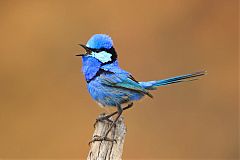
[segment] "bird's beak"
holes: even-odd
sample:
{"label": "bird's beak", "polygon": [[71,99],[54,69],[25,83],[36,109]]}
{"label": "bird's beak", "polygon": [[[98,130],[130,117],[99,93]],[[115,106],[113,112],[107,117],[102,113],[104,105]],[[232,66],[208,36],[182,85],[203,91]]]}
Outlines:
{"label": "bird's beak", "polygon": [[90,54],[92,52],[90,48],[85,45],[81,44],[77,44],[79,45],[85,49],[86,53],[84,54],[78,54],[75,56],[84,56]]}

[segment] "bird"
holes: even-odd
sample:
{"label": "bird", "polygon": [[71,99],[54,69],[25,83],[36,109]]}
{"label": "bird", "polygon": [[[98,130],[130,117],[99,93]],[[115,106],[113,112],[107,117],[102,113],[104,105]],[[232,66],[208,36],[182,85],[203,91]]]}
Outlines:
{"label": "bird", "polygon": [[[106,34],[95,34],[87,41],[86,45],[82,44],[78,44],[85,50],[85,53],[75,55],[82,57],[82,71],[86,81],[88,91],[93,99],[102,107],[116,107],[117,111],[111,114],[103,116],[97,119],[97,121],[102,121],[106,120],[111,122],[111,125],[103,136],[95,135],[91,142],[98,141],[116,141],[116,140],[108,138],[108,135],[112,128],[116,123],[123,111],[133,106],[133,102],[141,99],[146,96],[153,98],[153,96],[149,91],[154,90],[161,86],[164,86],[176,83],[195,80],[197,76],[198,77],[202,76],[206,74],[205,70],[188,74],[177,76],[165,79],[149,81],[137,81],[132,75],[132,74],[120,68],[118,60],[118,55],[114,47],[112,38]],[[118,114],[114,120],[108,119],[115,114]]]}

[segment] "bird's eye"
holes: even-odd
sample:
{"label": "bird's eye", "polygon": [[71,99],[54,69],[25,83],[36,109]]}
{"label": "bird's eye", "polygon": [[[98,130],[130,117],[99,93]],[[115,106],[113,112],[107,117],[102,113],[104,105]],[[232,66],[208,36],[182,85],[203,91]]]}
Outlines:
{"label": "bird's eye", "polygon": [[92,51],[96,53],[103,52],[101,51],[106,51],[108,50],[104,48],[96,49],[91,48]]}
{"label": "bird's eye", "polygon": [[93,51],[96,53],[98,53],[102,51],[101,49],[94,49]]}

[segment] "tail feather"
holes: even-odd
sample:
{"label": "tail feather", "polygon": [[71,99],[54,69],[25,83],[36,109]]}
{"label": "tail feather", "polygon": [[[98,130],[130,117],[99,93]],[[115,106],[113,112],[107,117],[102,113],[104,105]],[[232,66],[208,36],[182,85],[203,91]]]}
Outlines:
{"label": "tail feather", "polygon": [[199,71],[201,72],[196,72],[191,74],[187,74],[174,77],[161,80],[153,81],[143,82],[139,82],[141,86],[145,88],[145,89],[152,90],[156,89],[156,87],[167,85],[175,83],[190,81],[198,79],[195,77],[199,77],[204,75],[208,72],[204,71]]}

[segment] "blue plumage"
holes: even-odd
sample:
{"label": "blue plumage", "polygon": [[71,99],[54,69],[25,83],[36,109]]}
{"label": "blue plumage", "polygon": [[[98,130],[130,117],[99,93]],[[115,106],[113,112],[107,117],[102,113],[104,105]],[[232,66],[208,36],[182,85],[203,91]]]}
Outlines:
{"label": "blue plumage", "polygon": [[[117,59],[112,59],[116,53],[115,49],[113,48],[113,44],[112,40],[108,35],[100,34],[96,34],[90,38],[86,45],[91,53],[88,53],[83,56],[82,57],[83,64],[82,71],[88,83],[88,90],[93,99],[100,103],[103,106],[115,106],[120,105],[123,103],[129,102],[141,99],[144,95],[153,96],[147,91],[155,89],[160,86],[176,83],[188,80],[198,76],[204,75],[206,72],[197,72],[192,74],[188,74],[166,79],[162,80],[143,82],[137,82],[127,71],[123,70],[119,67]],[[106,55],[111,58],[104,59]]]}
{"label": "blue plumage", "polygon": [[[82,63],[83,61],[82,71],[84,75],[87,82],[88,91],[94,100],[98,102],[102,106],[113,106],[117,107],[118,111],[118,118],[122,112],[122,104],[138,100],[146,95],[152,97],[148,90],[153,90],[160,86],[192,80],[197,77],[205,74],[205,71],[197,72],[196,73],[183,75],[161,80],[152,81],[144,82],[140,82],[136,81],[130,73],[124,70],[119,67],[117,58],[117,54],[113,46],[113,42],[111,38],[107,35],[103,34],[94,34],[89,40],[86,45],[80,45],[85,49],[87,53],[78,55],[78,56],[82,56]],[[106,140],[106,137],[109,131],[105,134],[105,139],[102,138],[101,140]],[[104,117],[109,119],[109,116]],[[114,124],[117,119],[116,119],[112,125]]]}
{"label": "blue plumage", "polygon": [[113,42],[110,36],[101,34],[96,34],[90,38],[87,43],[86,46],[90,48],[98,49],[102,48],[109,49],[113,46]]}
{"label": "blue plumage", "polygon": [[101,62],[94,58],[95,57],[87,56],[83,56],[82,59],[83,64],[82,69],[82,71],[85,76],[85,78],[87,81],[91,79],[96,75],[99,70],[101,66]]}
{"label": "blue plumage", "polygon": [[139,100],[141,98],[146,94],[150,94],[137,82],[131,79],[131,75],[126,71],[121,69],[118,65],[118,61],[117,60],[111,63],[105,64],[104,65],[100,63],[95,59],[88,55],[88,56],[83,57],[83,68],[82,70],[88,83],[88,90],[93,99],[100,103],[103,106],[115,106],[120,105],[127,102],[135,100]]}
{"label": "blue plumage", "polygon": [[145,88],[145,89],[152,90],[157,89],[156,87],[167,85],[171,84],[176,83],[187,81],[196,80],[193,78],[204,75],[207,73],[204,71],[200,71],[202,72],[196,72],[191,74],[187,74],[174,77],[161,80],[153,81],[143,82],[139,82],[141,86]]}

